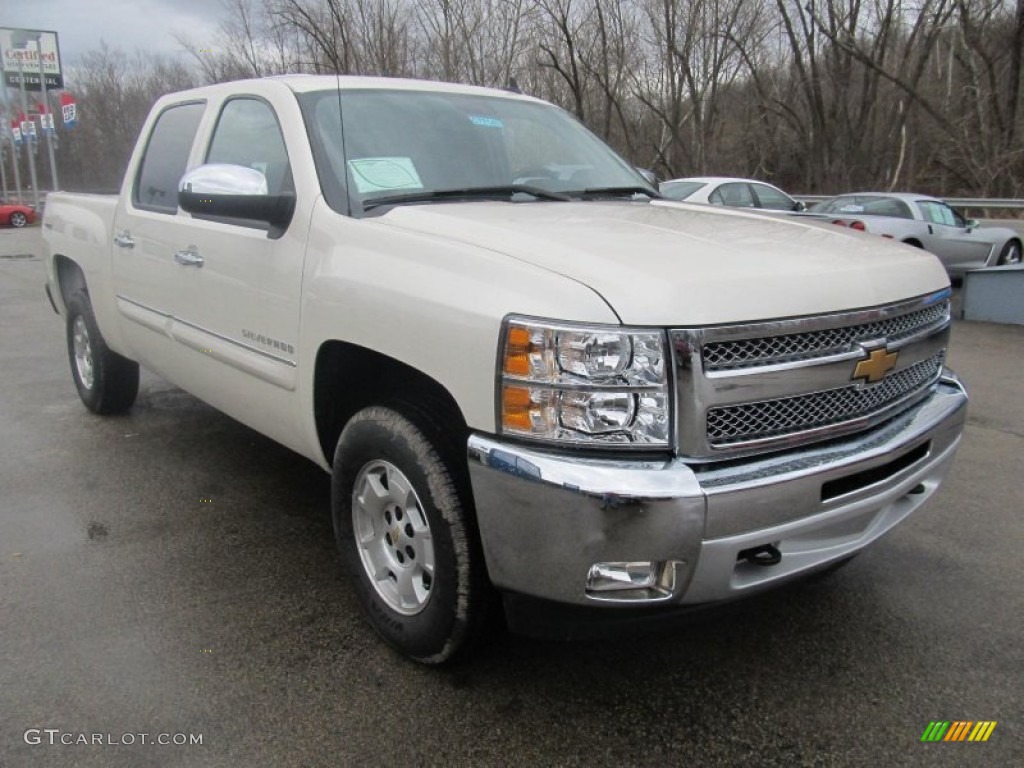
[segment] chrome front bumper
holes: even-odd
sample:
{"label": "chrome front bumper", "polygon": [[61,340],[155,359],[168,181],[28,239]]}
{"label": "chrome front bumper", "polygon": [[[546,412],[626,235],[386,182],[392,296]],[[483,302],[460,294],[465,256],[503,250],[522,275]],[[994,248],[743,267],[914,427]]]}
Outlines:
{"label": "chrome front bumper", "polygon": [[[950,468],[966,418],[967,395],[954,375],[946,371],[933,396],[867,433],[821,445],[722,466],[690,466],[680,459],[626,460],[541,451],[474,433],[468,443],[470,473],[482,543],[491,580],[500,590],[576,606],[690,605],[717,602],[748,594],[819,569],[862,549],[911,514],[936,490]],[[596,563],[651,562],[663,563],[662,589],[636,589],[600,593],[587,590],[587,575]],[[767,545],[774,545],[783,555],[776,565],[752,564],[739,553]]]}

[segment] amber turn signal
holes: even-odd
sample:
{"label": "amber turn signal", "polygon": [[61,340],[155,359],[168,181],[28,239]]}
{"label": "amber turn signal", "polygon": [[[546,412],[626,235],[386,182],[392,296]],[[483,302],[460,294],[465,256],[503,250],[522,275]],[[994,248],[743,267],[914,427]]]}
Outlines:
{"label": "amber turn signal", "polygon": [[509,375],[520,376],[526,376],[530,373],[529,356],[531,349],[531,333],[525,328],[513,326],[509,328],[505,348],[504,372]]}
{"label": "amber turn signal", "polygon": [[520,432],[530,433],[532,424],[530,414],[531,397],[529,389],[525,387],[505,386],[503,390],[502,401],[502,422],[504,428]]}

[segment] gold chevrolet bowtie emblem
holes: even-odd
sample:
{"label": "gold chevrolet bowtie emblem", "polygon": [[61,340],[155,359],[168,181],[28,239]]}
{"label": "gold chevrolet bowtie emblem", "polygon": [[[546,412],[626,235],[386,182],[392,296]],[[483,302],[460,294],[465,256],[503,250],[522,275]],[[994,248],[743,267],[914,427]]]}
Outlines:
{"label": "gold chevrolet bowtie emblem", "polygon": [[895,367],[899,352],[889,352],[885,347],[872,350],[866,359],[860,360],[857,364],[852,379],[863,379],[870,383],[879,382]]}

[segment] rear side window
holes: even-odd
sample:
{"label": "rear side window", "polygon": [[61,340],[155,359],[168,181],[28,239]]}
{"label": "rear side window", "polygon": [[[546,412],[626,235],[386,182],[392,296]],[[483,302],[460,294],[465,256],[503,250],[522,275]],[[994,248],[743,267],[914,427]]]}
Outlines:
{"label": "rear side window", "polygon": [[858,199],[852,196],[846,196],[844,197],[838,197],[815,206],[813,210],[817,212],[834,213],[864,213],[864,206],[858,202]]}
{"label": "rear side window", "polygon": [[894,217],[899,218],[912,219],[913,216],[908,206],[901,200],[894,198],[880,198],[866,198],[864,202],[864,213],[876,215]]}
{"label": "rear side window", "polygon": [[133,192],[133,203],[139,208],[172,214],[178,212],[177,191],[178,184],[186,169],[189,156],[205,106],[203,103],[187,103],[166,108],[158,117],[151,133],[140,166]]}

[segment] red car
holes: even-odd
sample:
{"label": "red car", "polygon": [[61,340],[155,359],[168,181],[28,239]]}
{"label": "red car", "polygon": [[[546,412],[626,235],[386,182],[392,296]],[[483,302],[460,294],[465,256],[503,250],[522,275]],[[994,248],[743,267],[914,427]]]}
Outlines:
{"label": "red car", "polygon": [[9,225],[18,228],[23,227],[36,221],[36,211],[31,207],[26,205],[16,204],[11,204],[0,202],[0,224],[5,225]]}

